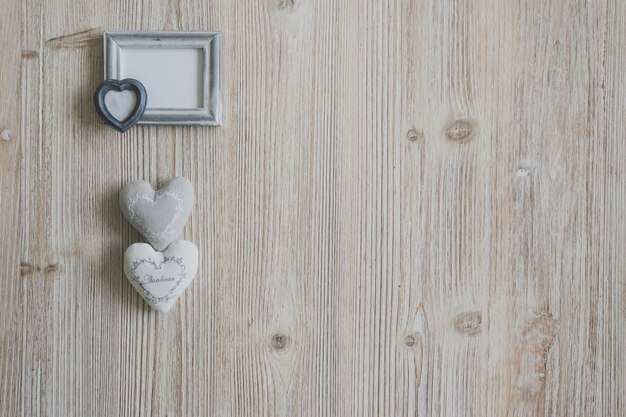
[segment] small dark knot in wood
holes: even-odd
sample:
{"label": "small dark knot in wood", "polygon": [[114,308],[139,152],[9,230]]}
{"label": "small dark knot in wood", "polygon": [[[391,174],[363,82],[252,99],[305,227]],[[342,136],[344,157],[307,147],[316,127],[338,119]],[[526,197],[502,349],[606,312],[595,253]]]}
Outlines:
{"label": "small dark knot in wood", "polygon": [[448,139],[453,142],[466,142],[474,139],[476,131],[476,125],[474,121],[470,119],[456,119],[448,124],[445,129],[445,134]]}
{"label": "small dark knot in wood", "polygon": [[464,334],[471,335],[475,335],[481,332],[482,318],[482,313],[479,311],[471,311],[462,313],[456,316],[454,320],[454,326],[457,331]]}
{"label": "small dark knot in wood", "polygon": [[20,272],[21,276],[26,276],[30,275],[34,273],[39,273],[44,272],[44,274],[49,275],[53,274],[59,271],[59,265],[55,263],[54,264],[50,264],[42,268],[39,266],[23,260],[20,264]]}
{"label": "small dark knot in wood", "polygon": [[295,4],[295,0],[278,0],[278,4],[277,6],[279,10],[289,9],[293,8]]}
{"label": "small dark knot in wood", "polygon": [[1,139],[5,141],[9,141],[12,139],[13,135],[12,131],[9,129],[3,129],[0,133],[0,139]]}
{"label": "small dark knot in wood", "polygon": [[407,133],[407,139],[411,141],[415,141],[424,137],[424,135],[423,131],[419,130],[418,132],[416,129],[410,129]]}
{"label": "small dark knot in wood", "polygon": [[23,50],[21,54],[21,57],[24,59],[35,59],[39,57],[39,52],[38,52],[34,50]]}
{"label": "small dark knot in wood", "polygon": [[408,335],[404,337],[404,342],[406,346],[411,347],[415,345],[415,339],[413,335]]}
{"label": "small dark knot in wood", "polygon": [[21,276],[25,276],[30,274],[35,270],[35,266],[31,263],[22,261],[20,264],[20,272]]}
{"label": "small dark knot in wood", "polygon": [[278,333],[273,336],[272,335],[271,344],[272,348],[276,350],[283,350],[287,347],[289,343],[289,339],[286,335]]}

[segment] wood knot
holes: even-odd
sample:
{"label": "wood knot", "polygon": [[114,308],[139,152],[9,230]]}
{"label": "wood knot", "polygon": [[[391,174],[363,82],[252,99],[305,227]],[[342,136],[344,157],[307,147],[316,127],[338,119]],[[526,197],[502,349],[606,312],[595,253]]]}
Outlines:
{"label": "wood knot", "polygon": [[55,273],[59,271],[60,267],[57,263],[47,265],[43,269],[39,266],[23,260],[20,264],[20,276],[27,276],[32,274],[36,272],[39,273],[43,272],[46,275],[50,275]]}
{"label": "wood knot", "polygon": [[39,57],[39,52],[34,50],[23,50],[21,54],[21,56],[22,58],[27,60],[30,59],[35,59]]}
{"label": "wood knot", "polygon": [[460,333],[472,336],[477,334],[481,332],[482,318],[482,313],[479,311],[471,311],[462,313],[456,316],[454,320],[454,328]]}
{"label": "wood knot", "polygon": [[548,353],[555,339],[558,332],[558,322],[551,314],[543,313],[535,317],[521,332],[521,347],[519,355],[519,368],[517,382],[517,388],[524,394],[532,396],[540,392],[543,387],[547,371],[547,367]]}
{"label": "wood knot", "polygon": [[4,140],[5,141],[10,141],[12,138],[13,134],[11,130],[9,129],[3,129],[0,133],[0,139]]}
{"label": "wood knot", "polygon": [[29,275],[33,273],[35,269],[34,265],[30,263],[22,261],[20,264],[20,274],[21,276],[25,276]]}
{"label": "wood knot", "polygon": [[515,176],[519,178],[523,178],[531,176],[533,174],[534,168],[536,165],[535,161],[531,159],[523,158],[519,163],[515,169]]}
{"label": "wood knot", "polygon": [[403,341],[404,345],[409,349],[413,350],[414,349],[421,349],[422,343],[422,339],[420,334],[418,333],[409,333],[404,336]]}
{"label": "wood knot", "polygon": [[522,332],[522,336],[527,348],[532,351],[542,354],[547,354],[558,332],[558,322],[551,314],[543,313],[532,320]]}
{"label": "wood knot", "polygon": [[420,140],[424,138],[424,134],[422,130],[410,129],[407,133],[407,139],[411,141],[415,141],[419,139],[421,139]]}
{"label": "wood knot", "polygon": [[473,120],[469,119],[456,119],[448,124],[445,129],[445,135],[450,141],[458,143],[467,142],[474,139],[476,131],[476,124]]}
{"label": "wood knot", "polygon": [[280,10],[291,9],[293,8],[295,4],[295,0],[278,0],[277,8]]}
{"label": "wood knot", "polygon": [[283,350],[287,348],[289,344],[289,338],[288,336],[283,334],[278,333],[274,335],[273,335],[271,339],[271,345],[273,349],[278,351]]}

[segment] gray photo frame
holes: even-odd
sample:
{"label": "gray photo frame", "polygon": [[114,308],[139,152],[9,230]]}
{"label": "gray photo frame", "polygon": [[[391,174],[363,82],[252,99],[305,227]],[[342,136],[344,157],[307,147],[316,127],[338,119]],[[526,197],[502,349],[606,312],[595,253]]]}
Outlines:
{"label": "gray photo frame", "polygon": [[216,126],[221,124],[221,32],[135,31],[104,31],[104,79],[120,80],[126,78],[135,78],[145,85],[147,93],[147,102],[146,109],[138,124],[162,125],[205,125]]}

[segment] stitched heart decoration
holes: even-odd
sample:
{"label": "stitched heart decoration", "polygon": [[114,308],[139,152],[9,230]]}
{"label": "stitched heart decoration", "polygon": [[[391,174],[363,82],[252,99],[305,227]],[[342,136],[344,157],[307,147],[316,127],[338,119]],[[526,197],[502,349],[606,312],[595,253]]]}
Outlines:
{"label": "stitched heart decoration", "polygon": [[139,121],[146,109],[147,95],[145,88],[138,80],[128,78],[123,80],[107,80],[101,83],[96,89],[94,96],[94,102],[97,111],[101,118],[110,126],[116,130],[123,133]]}
{"label": "stitched heart decoration", "polygon": [[148,243],[137,243],[129,246],[125,253],[124,262],[124,272],[131,283],[148,304],[153,308],[164,313],[169,310],[195,277],[198,266],[198,249],[193,243],[182,240],[174,241],[164,252],[155,251]]}
{"label": "stitched heart decoration", "polygon": [[190,215],[194,200],[194,192],[191,184],[185,177],[175,177],[156,192],[147,181],[138,181],[129,183],[121,190],[119,198],[121,211],[128,220],[146,239],[156,250],[164,250],[168,245],[179,237]]}

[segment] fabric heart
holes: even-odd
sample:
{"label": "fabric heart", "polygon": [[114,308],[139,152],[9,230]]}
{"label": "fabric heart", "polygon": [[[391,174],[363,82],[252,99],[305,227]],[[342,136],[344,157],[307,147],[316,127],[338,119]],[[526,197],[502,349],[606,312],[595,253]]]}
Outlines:
{"label": "fabric heart", "polygon": [[198,265],[198,249],[192,242],[180,240],[172,243],[164,252],[155,251],[150,245],[143,243],[137,243],[129,246],[125,253],[124,268],[126,276],[139,293],[152,308],[164,313],[169,310],[195,277]]}
{"label": "fabric heart", "polygon": [[106,80],[97,87],[94,96],[94,102],[97,111],[101,118],[110,126],[118,131],[123,133],[138,122],[145,111],[147,100],[147,94],[144,86],[138,80],[132,79],[125,79],[123,80]]}
{"label": "fabric heart", "polygon": [[138,181],[129,183],[121,190],[119,198],[121,210],[130,223],[140,232],[155,249],[164,250],[168,245],[179,237],[190,215],[194,199],[194,192],[191,184],[185,177],[176,177],[168,182],[164,187],[156,192],[147,181]]}

